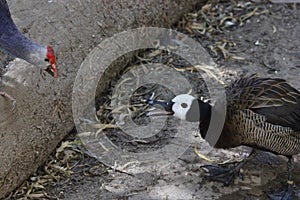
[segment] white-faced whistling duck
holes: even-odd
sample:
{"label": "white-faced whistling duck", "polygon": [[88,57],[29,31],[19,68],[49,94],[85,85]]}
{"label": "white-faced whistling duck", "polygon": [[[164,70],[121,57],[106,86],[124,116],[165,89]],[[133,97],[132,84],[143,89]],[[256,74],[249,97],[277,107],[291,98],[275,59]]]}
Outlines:
{"label": "white-faced whistling duck", "polygon": [[[204,167],[209,171],[209,178],[215,181],[220,181],[227,185],[231,184],[245,162],[255,155],[255,149],[271,152],[275,154],[287,156],[288,160],[288,187],[285,191],[274,194],[269,194],[269,197],[275,199],[291,199],[292,187],[293,184],[291,172],[292,168],[292,156],[300,153],[300,92],[287,83],[285,80],[276,78],[259,78],[256,74],[251,76],[240,78],[226,88],[226,95],[227,105],[225,121],[222,131],[214,147],[227,149],[243,145],[249,146],[253,148],[251,154],[245,159],[232,168],[208,165]],[[180,119],[193,122],[200,121],[200,128],[201,136],[205,139],[210,121],[212,112],[214,108],[210,104],[188,94],[180,94],[171,100],[165,101],[147,100],[148,104],[153,106],[158,105],[163,106],[164,110],[147,113],[150,115],[172,115]]]}

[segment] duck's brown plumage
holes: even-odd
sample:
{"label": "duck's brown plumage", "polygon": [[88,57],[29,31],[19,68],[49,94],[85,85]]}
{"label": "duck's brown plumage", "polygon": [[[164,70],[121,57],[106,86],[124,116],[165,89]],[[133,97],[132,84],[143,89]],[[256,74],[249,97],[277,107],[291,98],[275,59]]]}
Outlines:
{"label": "duck's brown plumage", "polygon": [[[245,145],[269,151],[275,153],[289,156],[300,153],[300,92],[291,86],[283,79],[265,78],[260,78],[255,75],[242,78],[233,83],[226,89],[227,101],[227,113],[224,127],[220,137],[215,147],[220,148],[228,148]],[[202,121],[200,127],[201,133],[204,138],[209,122],[209,116],[206,121]]]}

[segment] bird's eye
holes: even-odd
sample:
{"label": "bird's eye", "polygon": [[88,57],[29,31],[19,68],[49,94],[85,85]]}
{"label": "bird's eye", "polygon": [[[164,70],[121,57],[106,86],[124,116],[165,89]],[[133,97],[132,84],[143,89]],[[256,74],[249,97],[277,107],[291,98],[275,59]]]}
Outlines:
{"label": "bird's eye", "polygon": [[187,108],[189,106],[185,103],[181,103],[181,107],[183,108]]}
{"label": "bird's eye", "polygon": [[44,61],[49,62],[49,59],[47,58],[45,58]]}

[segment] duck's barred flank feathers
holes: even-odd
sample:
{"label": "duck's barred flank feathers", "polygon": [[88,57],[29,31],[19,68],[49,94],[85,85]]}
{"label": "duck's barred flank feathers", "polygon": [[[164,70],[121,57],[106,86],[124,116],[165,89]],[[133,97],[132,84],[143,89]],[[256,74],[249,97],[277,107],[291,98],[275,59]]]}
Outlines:
{"label": "duck's barred flank feathers", "polygon": [[263,150],[267,150],[274,153],[284,155],[294,155],[300,152],[300,132],[294,132],[291,128],[273,124],[266,122],[266,118],[262,115],[255,113],[250,110],[241,110],[234,113],[231,119],[233,121],[244,121],[237,126],[232,126],[232,132],[235,134],[239,134],[241,144],[255,147]]}

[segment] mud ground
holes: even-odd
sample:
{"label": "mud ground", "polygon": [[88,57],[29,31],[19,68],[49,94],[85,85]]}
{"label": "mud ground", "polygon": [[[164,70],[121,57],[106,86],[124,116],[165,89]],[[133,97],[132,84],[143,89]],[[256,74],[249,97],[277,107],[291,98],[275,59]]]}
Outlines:
{"label": "mud ground", "polygon": [[[286,158],[268,153],[262,152],[242,169],[243,179],[237,178],[232,186],[224,186],[223,184],[206,180],[204,171],[200,167],[205,164],[210,164],[195,154],[192,146],[177,160],[162,169],[149,172],[143,172],[132,175],[112,168],[89,156],[78,138],[74,130],[62,143],[43,166],[16,191],[6,199],[152,199],[249,199],[253,200],[267,199],[267,193],[284,190],[286,184],[287,171],[286,169]],[[299,38],[300,28],[300,4],[281,4],[261,3],[258,0],[249,4],[223,1],[213,6],[217,17],[221,14],[228,16],[231,12],[237,14],[247,14],[257,8],[257,12],[242,21],[230,19],[230,22],[221,24],[219,19],[214,21],[213,28],[203,33],[201,29],[191,28],[191,22],[202,24],[202,18],[199,10],[189,13],[177,24],[173,28],[189,35],[202,44],[214,59],[223,75],[224,79],[228,82],[243,74],[258,73],[262,76],[280,77],[285,79],[296,88],[300,89],[299,77],[300,73],[300,42]],[[194,142],[200,144],[199,152],[206,153],[210,159],[223,159],[232,155],[241,159],[250,149],[243,147],[228,151],[222,150],[203,149],[203,141],[196,137]],[[294,199],[300,199],[300,156],[295,156],[293,173],[295,182],[294,193]]]}

